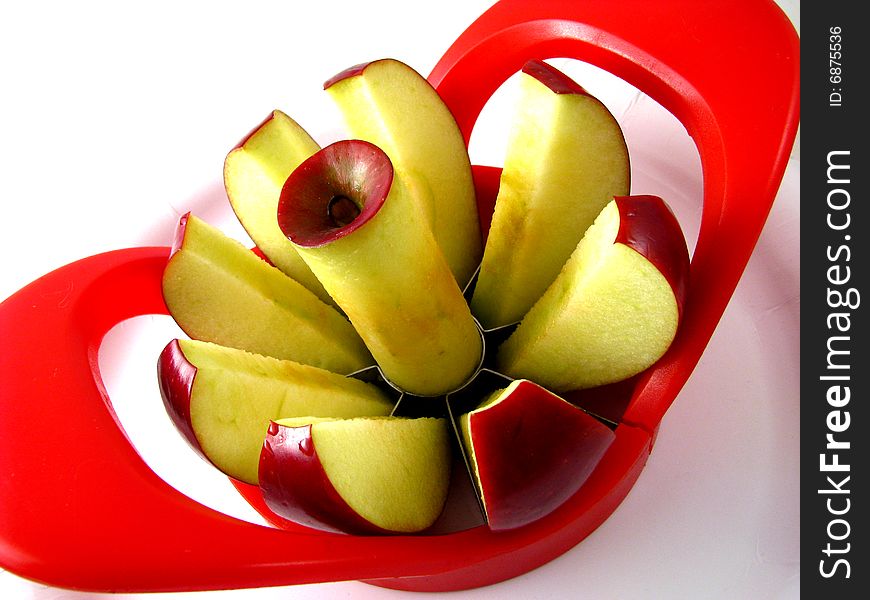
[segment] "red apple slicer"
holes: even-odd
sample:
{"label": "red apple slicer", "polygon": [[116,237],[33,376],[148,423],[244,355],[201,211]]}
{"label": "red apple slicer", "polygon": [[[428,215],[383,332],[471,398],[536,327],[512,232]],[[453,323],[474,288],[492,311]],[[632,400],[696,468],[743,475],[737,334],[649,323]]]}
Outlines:
{"label": "red apple slicer", "polygon": [[[532,58],[573,57],[612,72],[656,100],[682,122],[697,146],[703,171],[703,211],[684,317],[677,339],[663,359],[636,380],[612,444],[583,488],[552,514],[524,527],[496,534],[482,526],[444,535],[364,537],[254,525],[226,516],[189,499],[160,479],[141,459],[118,422],[100,377],[97,356],[103,335],[122,320],[139,315],[167,313],[159,287],[169,248],[131,248],[88,257],[47,274],[1,303],[0,312],[0,566],[26,578],[61,587],[83,590],[130,592],[203,590],[354,580],[405,590],[455,590],[494,583],[536,568],[571,548],[602,523],[626,496],[646,463],[661,419],[695,367],[751,255],[783,175],[799,121],[799,41],[789,21],[771,0],[733,0],[725,9],[692,0],[501,0],[470,26],[447,51],[429,77],[455,115],[467,141],[481,109],[500,84]],[[491,203],[498,180],[491,170],[478,170],[481,198]],[[746,101],[746,92],[763,103]]]}

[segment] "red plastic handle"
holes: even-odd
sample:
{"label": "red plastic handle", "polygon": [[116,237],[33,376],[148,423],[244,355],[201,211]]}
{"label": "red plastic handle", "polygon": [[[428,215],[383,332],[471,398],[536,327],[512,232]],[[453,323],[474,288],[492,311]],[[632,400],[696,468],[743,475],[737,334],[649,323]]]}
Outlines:
{"label": "red plastic handle", "polygon": [[[693,1],[503,0],[482,16],[452,46],[430,76],[468,136],[487,97],[528,58],[573,57],[591,62],[626,79],[670,109],[686,126],[698,145],[704,172],[704,212],[683,328],[671,351],[642,382],[607,454],[581,491],[549,516],[518,530],[493,534],[484,527],[442,536],[361,537],[271,529],[238,521],[195,503],[166,484],[138,456],[117,421],[99,375],[96,355],[104,334],[119,321],[141,314],[166,313],[159,287],[168,248],[141,248],[111,252],[75,262],[34,282],[0,304],[0,530],[0,565],[20,575],[61,587],[101,591],[157,591],[232,588],[357,579],[405,589],[432,590],[459,589],[496,582],[530,570],[571,548],[605,520],[629,491],[644,465],[656,426],[699,358],[749,257],[778,187],[798,121],[798,42],[792,26],[771,2],[733,1],[723,13]],[[478,168],[475,180],[491,202],[497,172]],[[746,102],[740,88],[765,102]],[[241,489],[257,505],[256,489]]]}

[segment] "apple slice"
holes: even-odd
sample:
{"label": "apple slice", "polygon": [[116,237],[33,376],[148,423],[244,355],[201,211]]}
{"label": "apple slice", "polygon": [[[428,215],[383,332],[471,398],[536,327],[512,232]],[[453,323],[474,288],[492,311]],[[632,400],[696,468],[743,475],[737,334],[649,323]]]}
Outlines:
{"label": "apple slice", "polygon": [[471,377],[479,365],[482,353],[482,339],[468,306],[414,200],[416,189],[409,187],[399,172],[395,172],[387,155],[375,145],[358,139],[333,143],[306,160],[286,179],[278,206],[278,224],[359,332],[387,379],[409,393],[422,396],[440,395],[458,388]]}
{"label": "apple slice", "polygon": [[627,195],[630,187],[629,155],[620,126],[605,106],[563,73],[544,62],[535,60],[524,64],[520,78],[520,96],[515,112],[492,222],[471,304],[473,313],[487,329],[518,322],[554,280],[593,220],[613,197]]}
{"label": "apple slice", "polygon": [[349,417],[389,415],[394,403],[376,386],[314,367],[205,342],[181,339],[170,341],[158,359],[158,376],[164,404],[175,425],[195,449],[225,474],[244,482],[256,485],[260,453],[270,422],[279,418],[309,415],[324,417]]}
{"label": "apple slice", "polygon": [[343,115],[352,136],[374,143],[385,151],[396,169],[406,177],[419,178],[432,195],[424,199],[428,205],[423,211],[429,218],[430,226],[460,287],[464,287],[477,269],[483,251],[470,162],[462,135],[451,112],[428,81],[408,65],[392,59],[383,59],[351,67],[328,80],[324,86]]}
{"label": "apple slice", "polygon": [[260,456],[259,479],[264,500],[271,510],[282,517],[314,528],[357,533],[414,533],[430,527],[440,514],[446,501],[450,475],[451,453],[446,420],[429,418],[411,419],[394,417],[335,420],[302,417],[277,421],[271,424]]}
{"label": "apple slice", "polygon": [[489,527],[494,530],[505,530],[522,526],[549,514],[579,490],[615,438],[615,433],[592,416],[534,383],[517,379],[506,388],[495,392],[476,409],[459,417],[463,441],[484,506]]}
{"label": "apple slice", "polygon": [[371,365],[374,361],[350,323],[332,307],[325,304],[307,289],[216,228],[188,213],[180,219],[173,248],[162,278],[163,296],[171,315],[189,337],[316,366],[338,373],[347,374]]}
{"label": "apple slice", "polygon": [[288,175],[304,160],[321,148],[300,125],[281,111],[275,110],[256,128],[245,137],[226,157],[224,165],[224,183],[230,203],[240,222],[256,245],[272,264],[316,294],[324,302],[331,303],[331,299],[317,279],[279,229],[276,220],[277,206],[281,188]]}
{"label": "apple slice", "polygon": [[676,218],[661,198],[653,196],[616,197],[603,209],[555,280],[524,318],[512,335],[500,346],[497,356],[498,370],[512,377],[530,379],[556,392],[585,388],[620,381],[648,368],[662,356],[674,339],[685,299],[689,266],[689,258],[685,240]]}

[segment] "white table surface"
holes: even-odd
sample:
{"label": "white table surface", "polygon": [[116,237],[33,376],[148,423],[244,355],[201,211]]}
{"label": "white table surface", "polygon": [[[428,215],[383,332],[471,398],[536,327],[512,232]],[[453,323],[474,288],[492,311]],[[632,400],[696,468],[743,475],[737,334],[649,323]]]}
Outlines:
{"label": "white table surface", "polygon": [[[0,20],[0,71],[5,91],[0,98],[0,158],[2,185],[0,298],[4,298],[40,275],[82,257],[115,248],[169,244],[178,215],[190,209],[244,241],[248,241],[228,209],[221,181],[221,166],[227,151],[274,107],[286,111],[323,143],[342,137],[340,119],[322,88],[323,80],[348,66],[375,58],[395,56],[426,75],[449,44],[493,2],[477,0],[426,5],[374,0],[367,2],[151,2],[146,5],[90,2],[25,4],[4,8]],[[665,418],[652,457],[625,501],[599,529],[566,554],[533,572],[501,584],[449,595],[467,599],[538,598],[797,598],[799,594],[799,289],[800,160],[797,145],[769,220],[743,278],[696,371]],[[190,496],[241,518],[257,518],[229,489],[226,480],[193,456],[169,426],[158,397],[140,399],[153,381],[153,358],[175,328],[167,319],[145,319],[120,326],[109,335],[100,354],[107,387],[134,444],[156,472]],[[610,106],[623,125],[632,155],[634,193],[658,193],[672,203],[692,243],[697,232],[695,205],[701,187],[698,155],[681,126],[655,103],[615,78],[573,61],[555,61]],[[166,599],[397,598],[406,594],[350,581],[282,588],[147,596],[128,594],[105,597]],[[485,112],[471,143],[472,161],[478,164],[499,164],[505,134],[509,90]],[[72,599],[104,597],[42,586],[0,570],[0,598]],[[799,29],[799,0],[781,0],[781,4]]]}

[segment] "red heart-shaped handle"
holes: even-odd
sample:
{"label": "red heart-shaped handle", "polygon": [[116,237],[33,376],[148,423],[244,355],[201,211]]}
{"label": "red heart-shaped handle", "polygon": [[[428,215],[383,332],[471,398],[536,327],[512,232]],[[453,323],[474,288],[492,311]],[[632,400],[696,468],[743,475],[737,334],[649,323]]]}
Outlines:
{"label": "red heart-shaped handle", "polygon": [[[104,334],[119,321],[141,314],[165,313],[159,284],[168,248],[142,248],[117,251],[84,259],[41,278],[0,304],[0,416],[0,566],[31,579],[74,589],[133,592],[233,588],[358,579],[404,589],[433,590],[459,589],[492,583],[523,573],[554,558],[580,541],[608,517],[630,489],[645,464],[658,423],[697,362],[748,260],[779,185],[798,124],[799,46],[794,29],[774,4],[755,0],[734,1],[722,12],[689,0],[561,0],[502,0],[475,22],[446,53],[429,78],[453,110],[467,140],[479,112],[498,85],[530,58],[568,57],[584,60],[622,77],[664,105],[684,124],[698,146],[704,177],[702,228],[692,262],[692,279],[681,333],[667,355],[639,381],[615,440],[586,485],[557,511],[526,527],[493,535],[484,526],[444,536],[363,537],[272,529],[235,520],[196,503],[163,482],[138,456],[116,419],[98,372],[97,353]],[[483,197],[492,199],[496,182],[492,169],[476,170]]]}

